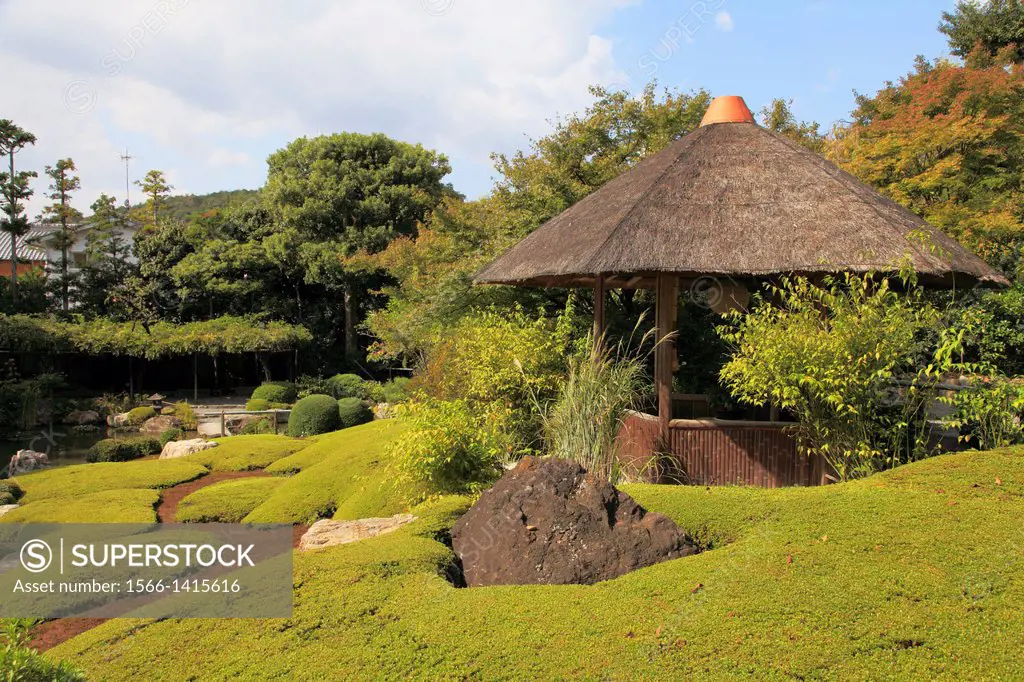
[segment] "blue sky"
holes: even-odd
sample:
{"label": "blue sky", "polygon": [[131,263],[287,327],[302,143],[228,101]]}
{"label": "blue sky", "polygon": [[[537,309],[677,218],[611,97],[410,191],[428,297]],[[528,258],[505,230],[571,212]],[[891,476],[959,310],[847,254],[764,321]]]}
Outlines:
{"label": "blue sky", "polygon": [[[549,119],[587,106],[587,84],[598,83],[636,91],[653,77],[663,86],[743,95],[755,111],[777,96],[793,100],[797,116],[828,126],[850,114],[854,89],[869,94],[910,70],[916,54],[936,57],[946,53],[945,37],[936,30],[942,10],[952,8],[954,0],[901,2],[824,0],[766,3],[743,0],[372,0],[250,0],[243,4],[227,0],[52,0],[0,0],[0,69],[12,82],[0,94],[0,118],[11,118],[39,136],[39,144],[22,155],[22,167],[37,169],[69,155],[76,160],[84,186],[75,204],[85,209],[101,190],[124,198],[124,170],[118,157],[127,145],[133,157],[133,180],[152,167],[164,170],[179,193],[260,187],[266,177],[265,157],[297,136],[339,131],[380,132],[437,149],[451,157],[455,187],[472,198],[486,193],[494,181],[489,153],[514,151],[550,129]],[[33,215],[44,203],[39,195],[31,204]]]}

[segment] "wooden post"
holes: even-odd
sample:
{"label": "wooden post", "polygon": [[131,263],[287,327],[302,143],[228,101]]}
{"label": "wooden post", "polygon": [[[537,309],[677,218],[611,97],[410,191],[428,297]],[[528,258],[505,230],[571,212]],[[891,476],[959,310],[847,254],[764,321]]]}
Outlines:
{"label": "wooden post", "polygon": [[273,410],[273,434],[277,435],[279,426],[279,414],[277,410]]}
{"label": "wooden post", "polygon": [[664,446],[668,446],[672,402],[671,398],[673,369],[675,357],[675,342],[674,344],[676,310],[678,301],[678,278],[672,275],[659,274],[657,278],[656,303],[656,340],[658,344],[655,355],[655,382],[658,400],[658,414],[659,430]]}
{"label": "wooden post", "polygon": [[220,416],[220,432],[222,437],[227,436],[226,427],[226,419],[224,410],[222,409]]}
{"label": "wooden post", "polygon": [[604,275],[600,274],[595,277],[594,296],[594,326],[593,330],[595,349],[599,342],[603,340],[603,336],[605,331],[605,279]]}

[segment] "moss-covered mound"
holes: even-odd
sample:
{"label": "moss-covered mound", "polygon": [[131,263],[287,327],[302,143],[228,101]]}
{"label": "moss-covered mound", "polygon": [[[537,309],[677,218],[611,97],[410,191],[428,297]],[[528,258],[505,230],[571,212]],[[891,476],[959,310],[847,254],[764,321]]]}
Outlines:
{"label": "moss-covered mound", "polygon": [[239,480],[231,480],[211,485],[200,489],[183,499],[179,504],[175,520],[184,523],[194,523],[215,522],[232,523],[241,521],[245,516],[268,498],[271,494],[285,480],[278,478],[248,478]]}
{"label": "moss-covered mound", "polygon": [[[766,490],[731,488],[628,486],[624,488],[642,505],[670,516],[711,548],[702,554],[656,565],[594,586],[532,586],[456,589],[442,576],[453,555],[438,539],[470,501],[447,496],[413,510],[420,520],[386,536],[295,556],[295,615],[286,621],[222,620],[110,621],[50,651],[54,657],[68,657],[93,679],[333,679],[337,678],[452,679],[1017,679],[1024,675],[1024,655],[1020,647],[1019,606],[1024,598],[1024,526],[1024,451],[1007,450],[939,457],[862,481],[816,489]],[[310,452],[297,453],[303,471],[273,493],[326,463],[345,462],[345,456],[327,449],[315,463]],[[344,432],[369,431],[376,423]]]}
{"label": "moss-covered mound", "polygon": [[200,464],[214,471],[245,471],[261,469],[306,447],[308,443],[304,441],[272,434],[242,435],[213,439],[220,444],[216,448],[212,448],[187,456],[186,460]]}
{"label": "moss-covered mound", "polygon": [[321,518],[352,519],[390,515],[403,511],[418,495],[418,491],[399,481],[383,456],[386,446],[402,427],[392,420],[383,420],[324,435],[312,444],[290,457],[279,460],[266,469],[268,473],[297,473],[276,490],[270,498],[246,517],[245,522],[264,523],[308,523]]}
{"label": "moss-covered mound", "polygon": [[152,489],[117,489],[91,493],[69,498],[55,497],[28,503],[0,517],[1,523],[153,523],[157,521],[155,506],[159,502],[160,492]]}
{"label": "moss-covered mound", "polygon": [[127,424],[131,426],[137,426],[141,425],[149,419],[158,416],[157,410],[151,406],[141,406],[130,410],[127,414]]}
{"label": "moss-covered mound", "polygon": [[15,480],[25,492],[24,503],[56,498],[75,498],[100,491],[136,489],[162,489],[206,475],[209,470],[199,464],[181,459],[169,460],[153,460],[118,463],[106,463],[88,464],[64,467],[18,476]]}

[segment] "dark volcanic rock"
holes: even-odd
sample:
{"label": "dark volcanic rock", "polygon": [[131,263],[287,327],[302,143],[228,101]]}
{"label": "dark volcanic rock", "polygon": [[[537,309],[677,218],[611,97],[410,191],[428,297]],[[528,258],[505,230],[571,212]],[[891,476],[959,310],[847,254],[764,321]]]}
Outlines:
{"label": "dark volcanic rock", "polygon": [[589,474],[579,465],[569,460],[525,458],[480,497],[477,503],[453,526],[452,545],[461,562],[467,586],[507,584],[589,584],[623,575],[636,569],[694,553],[695,549],[675,522],[659,514],[647,512],[631,498],[608,483]]}

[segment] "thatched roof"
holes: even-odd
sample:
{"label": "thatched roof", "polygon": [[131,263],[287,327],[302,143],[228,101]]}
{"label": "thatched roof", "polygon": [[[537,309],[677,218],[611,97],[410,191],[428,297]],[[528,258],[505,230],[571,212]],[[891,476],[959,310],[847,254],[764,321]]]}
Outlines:
{"label": "thatched roof", "polygon": [[974,254],[903,207],[886,198],[821,157],[782,136],[749,122],[708,124],[683,137],[541,226],[477,275],[476,282],[547,286],[589,286],[598,274],[615,277],[611,286],[645,286],[657,273],[675,273],[683,277],[722,275],[741,278],[796,273],[892,271],[908,258],[924,283],[936,286],[1007,283],[1005,279]]}

